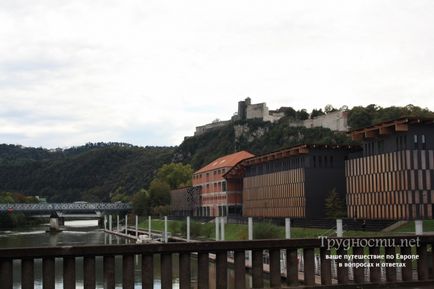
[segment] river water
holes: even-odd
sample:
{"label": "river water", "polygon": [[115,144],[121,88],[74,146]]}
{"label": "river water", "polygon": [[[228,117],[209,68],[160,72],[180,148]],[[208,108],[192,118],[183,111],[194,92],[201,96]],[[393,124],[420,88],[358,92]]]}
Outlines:
{"label": "river water", "polygon": [[[0,248],[54,246],[96,244],[126,244],[131,242],[130,240],[106,233],[97,227],[97,222],[92,220],[90,221],[75,221],[65,222],[66,230],[56,234],[45,233],[48,225],[25,229],[20,229],[9,231],[0,231]],[[42,288],[42,259],[35,259],[35,288],[38,289]],[[83,288],[83,262],[82,258],[76,258],[76,271],[77,289]],[[97,257],[96,262],[97,288],[103,288],[103,263],[102,257]],[[63,289],[62,276],[63,274],[62,269],[63,267],[61,259],[56,259],[56,289]],[[116,288],[122,288],[122,260],[120,256],[115,259],[116,265]],[[21,289],[20,261],[16,260],[13,265],[14,267],[14,289]],[[160,261],[157,256],[154,260],[154,289],[160,288]],[[178,256],[174,255],[172,260],[173,266],[173,288],[179,288],[178,269]],[[197,260],[192,258],[191,266],[192,278],[192,285],[197,288]],[[141,288],[140,279],[141,272],[139,259],[136,255],[135,264],[136,288]],[[230,288],[234,288],[233,283],[234,274],[232,270],[228,270],[228,283]],[[210,262],[210,277],[215,275],[215,264]],[[251,288],[251,276],[246,274],[246,285]],[[210,280],[210,288],[215,288],[215,280]]]}

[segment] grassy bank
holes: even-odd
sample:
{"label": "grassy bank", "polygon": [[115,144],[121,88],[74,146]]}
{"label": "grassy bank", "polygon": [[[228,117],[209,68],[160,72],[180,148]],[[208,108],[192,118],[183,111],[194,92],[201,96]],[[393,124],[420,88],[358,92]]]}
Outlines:
{"label": "grassy bank", "polygon": [[[272,239],[279,238],[281,239],[285,237],[285,230],[284,226],[279,226],[266,222],[262,223],[258,222],[254,224],[254,239]],[[192,238],[215,240],[215,223],[201,223],[193,221],[192,220],[190,229]],[[333,230],[327,229],[314,228],[292,227],[291,230],[291,238],[316,238],[320,236],[328,235],[329,236],[333,234]],[[248,229],[246,224],[225,224],[225,240],[248,240]],[[413,229],[408,231],[406,227],[402,228],[399,228],[395,231],[389,233],[368,231],[344,231],[344,236],[349,237],[367,237],[391,235],[395,235],[414,230],[414,223],[413,225]],[[186,236],[186,221],[168,220],[168,231],[175,235]],[[164,231],[164,219],[152,219],[151,229],[153,230]],[[143,229],[148,229],[148,220],[140,220],[139,227]],[[410,226],[413,224],[407,224]]]}

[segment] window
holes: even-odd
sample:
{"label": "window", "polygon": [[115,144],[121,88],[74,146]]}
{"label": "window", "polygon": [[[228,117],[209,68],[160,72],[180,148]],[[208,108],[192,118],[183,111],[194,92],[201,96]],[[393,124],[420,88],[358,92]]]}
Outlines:
{"label": "window", "polygon": [[223,181],[222,184],[222,191],[226,191],[227,187],[226,186],[226,181]]}
{"label": "window", "polygon": [[421,135],[421,137],[422,149],[426,149],[425,135]]}
{"label": "window", "polygon": [[418,136],[416,135],[413,136],[414,142],[414,149],[418,149]]}

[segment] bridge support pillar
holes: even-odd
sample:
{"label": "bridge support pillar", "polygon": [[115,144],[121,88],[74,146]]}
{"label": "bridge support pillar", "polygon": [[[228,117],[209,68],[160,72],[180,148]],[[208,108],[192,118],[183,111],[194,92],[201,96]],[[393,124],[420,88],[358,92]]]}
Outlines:
{"label": "bridge support pillar", "polygon": [[100,228],[104,228],[104,220],[105,218],[104,217],[100,217],[99,219],[98,217],[98,227]]}
{"label": "bridge support pillar", "polygon": [[50,228],[50,231],[59,231],[60,229],[59,222],[59,218],[50,218],[49,224]]}

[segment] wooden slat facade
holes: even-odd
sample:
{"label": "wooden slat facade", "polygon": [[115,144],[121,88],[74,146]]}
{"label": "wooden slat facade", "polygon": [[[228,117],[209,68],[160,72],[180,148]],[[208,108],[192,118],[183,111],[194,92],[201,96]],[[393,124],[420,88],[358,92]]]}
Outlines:
{"label": "wooden slat facade", "polygon": [[433,218],[434,190],[432,182],[434,175],[434,150],[403,150],[383,154],[373,155],[346,161],[346,170],[347,200],[349,217],[363,219],[400,219]]}

